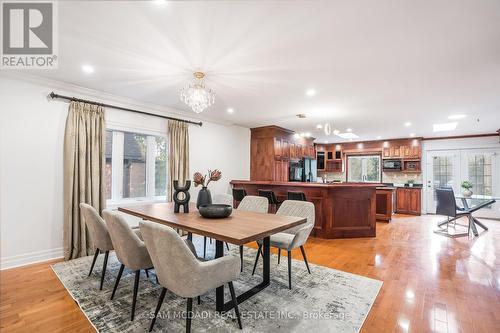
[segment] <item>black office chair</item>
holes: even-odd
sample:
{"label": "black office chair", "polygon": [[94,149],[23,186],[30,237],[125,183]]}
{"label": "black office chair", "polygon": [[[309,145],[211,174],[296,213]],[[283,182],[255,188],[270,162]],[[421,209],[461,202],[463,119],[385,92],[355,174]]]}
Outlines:
{"label": "black office chair", "polygon": [[270,206],[271,206],[271,213],[276,213],[277,209],[278,209],[282,202],[278,200],[275,194],[272,190],[260,190],[259,188],[258,193],[259,196],[267,198]]}
{"label": "black office chair", "polygon": [[288,191],[287,195],[287,199],[289,200],[306,201],[307,201],[306,198],[305,194],[302,192]]}
{"label": "black office chair", "polygon": [[[469,221],[467,233],[450,234],[448,231],[450,223],[455,221],[460,218],[465,216],[469,217],[470,213],[466,210],[457,206],[454,193],[452,188],[440,188],[436,190],[436,197],[437,201],[436,212],[437,215],[442,215],[447,216],[448,219],[437,224],[440,229],[434,231],[435,233],[444,235],[450,237],[456,238],[457,237],[468,236],[470,231],[470,218]],[[446,225],[445,229],[442,227]]]}
{"label": "black office chair", "polygon": [[246,190],[241,188],[233,188],[232,191],[233,198],[236,203],[237,201],[236,207],[237,209],[237,206],[243,199],[247,194]]}

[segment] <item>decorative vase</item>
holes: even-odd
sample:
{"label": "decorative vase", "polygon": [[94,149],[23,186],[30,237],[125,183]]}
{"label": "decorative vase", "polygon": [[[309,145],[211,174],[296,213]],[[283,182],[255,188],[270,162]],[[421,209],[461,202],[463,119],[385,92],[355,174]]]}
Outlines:
{"label": "decorative vase", "polygon": [[210,191],[206,188],[208,187],[202,187],[198,194],[196,206],[198,208],[202,205],[212,204],[212,200]]}
{"label": "decorative vase", "polygon": [[463,192],[462,193],[464,197],[471,197],[473,193],[470,189],[463,189]]}

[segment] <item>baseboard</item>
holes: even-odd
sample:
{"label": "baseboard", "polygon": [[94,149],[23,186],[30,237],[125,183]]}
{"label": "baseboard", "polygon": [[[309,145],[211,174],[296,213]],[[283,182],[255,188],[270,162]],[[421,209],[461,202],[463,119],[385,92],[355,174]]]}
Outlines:
{"label": "baseboard", "polygon": [[56,248],[47,250],[39,251],[18,255],[6,257],[2,257],[0,263],[0,270],[22,266],[35,263],[61,258],[64,256],[63,252],[63,248]]}

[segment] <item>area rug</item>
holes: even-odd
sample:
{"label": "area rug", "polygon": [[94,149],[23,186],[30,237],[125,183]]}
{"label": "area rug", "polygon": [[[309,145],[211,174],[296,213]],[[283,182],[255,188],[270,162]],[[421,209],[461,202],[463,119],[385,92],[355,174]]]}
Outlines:
{"label": "area rug", "polygon": [[[243,332],[273,332],[277,331],[290,332],[359,332],[382,285],[381,281],[316,265],[310,264],[311,274],[308,274],[304,261],[292,260],[292,290],[288,289],[287,257],[282,257],[280,265],[277,264],[277,255],[271,255],[271,283],[267,288],[239,305],[242,318]],[[134,273],[125,269],[114,299],[109,300],[120,265],[113,252],[109,258],[103,290],[99,291],[99,286],[103,255],[99,256],[92,275],[87,277],[92,260],[91,256],[54,264],[53,270],[98,332],[147,332],[157,303],[161,288],[156,282],[154,271],[150,271],[149,278],[142,271],[134,321],[130,321],[130,314],[133,290]],[[222,314],[215,313],[215,290],[202,296],[200,305],[193,301],[192,332],[234,332],[239,331],[233,310]],[[179,332],[185,330],[186,301],[168,291],[154,328],[154,332]],[[244,270],[240,277],[234,284],[237,295],[261,282],[262,260],[260,258],[255,275],[251,274],[256,253],[255,249],[245,247],[244,256]],[[198,253],[203,253],[202,238],[194,237]],[[213,258],[215,244],[207,244],[207,258]],[[231,245],[229,252],[239,256],[238,247]],[[231,298],[226,285],[226,302]]]}

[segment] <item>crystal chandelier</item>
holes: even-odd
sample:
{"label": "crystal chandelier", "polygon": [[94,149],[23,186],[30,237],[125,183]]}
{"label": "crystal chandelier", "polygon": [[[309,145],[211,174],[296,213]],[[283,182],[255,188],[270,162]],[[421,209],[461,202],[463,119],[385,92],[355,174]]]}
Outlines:
{"label": "crystal chandelier", "polygon": [[181,89],[180,98],[183,102],[189,106],[194,112],[199,113],[203,112],[207,108],[213,104],[215,100],[215,93],[210,89],[205,86],[204,79],[205,74],[201,72],[196,72],[192,75],[194,75],[195,79]]}

